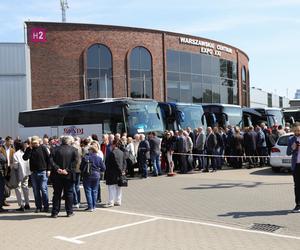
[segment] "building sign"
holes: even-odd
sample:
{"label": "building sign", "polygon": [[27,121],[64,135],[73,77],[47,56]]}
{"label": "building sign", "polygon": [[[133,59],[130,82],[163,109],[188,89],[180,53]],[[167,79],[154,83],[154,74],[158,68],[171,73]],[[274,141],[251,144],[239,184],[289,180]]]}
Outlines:
{"label": "building sign", "polygon": [[223,52],[227,53],[232,54],[232,49],[226,46],[220,44],[216,44],[212,42],[205,41],[197,39],[182,37],[179,38],[180,42],[180,43],[193,45],[201,47],[200,48],[200,52],[206,54],[216,56],[221,56],[222,51]]}
{"label": "building sign", "polygon": [[30,36],[29,38],[31,42],[45,42],[47,41],[46,34],[46,29],[42,28],[32,28],[31,30],[30,28],[29,36]]}

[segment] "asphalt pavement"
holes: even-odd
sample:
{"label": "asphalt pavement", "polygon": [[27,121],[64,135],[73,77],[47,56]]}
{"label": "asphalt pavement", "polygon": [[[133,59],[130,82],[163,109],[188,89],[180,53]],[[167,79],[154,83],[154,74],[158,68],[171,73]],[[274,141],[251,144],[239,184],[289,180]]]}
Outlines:
{"label": "asphalt pavement", "polygon": [[[162,176],[145,179],[136,178],[129,180],[129,188],[123,188],[123,202],[121,207],[105,208],[101,203],[95,212],[83,212],[85,206],[75,211],[75,216],[68,218],[63,210],[56,219],[50,218],[50,214],[42,213],[35,214],[31,203],[32,210],[24,213],[14,211],[17,207],[14,191],[9,199],[9,212],[0,214],[0,225],[2,233],[0,244],[0,250],[28,249],[120,249],[124,250],[139,249],[241,249],[245,250],[252,249],[279,249],[296,250],[300,249],[300,214],[293,214],[289,212],[294,206],[294,200],[292,176],[288,173],[273,174],[270,168],[257,168],[236,170],[230,169],[209,173],[194,172],[194,174],[178,175],[172,177]],[[107,199],[107,189],[104,182],[101,182],[103,204]],[[82,189],[82,199],[85,203],[84,193]],[[49,192],[51,197],[52,191],[50,187]]]}

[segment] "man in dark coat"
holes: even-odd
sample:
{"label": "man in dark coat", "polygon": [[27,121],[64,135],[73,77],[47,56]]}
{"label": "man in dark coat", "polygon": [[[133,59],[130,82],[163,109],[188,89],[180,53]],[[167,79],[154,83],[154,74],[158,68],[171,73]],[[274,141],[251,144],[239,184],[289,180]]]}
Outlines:
{"label": "man in dark coat", "polygon": [[184,136],[183,131],[184,130],[180,130],[177,142],[177,152],[179,153],[178,157],[180,166],[180,173],[182,174],[186,174],[187,172],[187,159],[186,155],[188,151],[187,142],[187,138]]}
{"label": "man in dark coat", "polygon": [[150,154],[151,161],[153,165],[153,176],[157,176],[163,174],[161,173],[160,158],[160,148],[161,142],[159,138],[157,137],[155,132],[151,132],[149,135]]}
{"label": "man in dark coat", "polygon": [[214,133],[216,137],[217,141],[217,143],[215,151],[216,156],[217,156],[215,160],[217,170],[222,168],[222,157],[221,157],[223,153],[224,144],[222,136],[218,127],[214,127],[213,130]]}
{"label": "man in dark coat", "polygon": [[0,212],[3,212],[7,210],[3,209],[4,201],[5,182],[5,168],[6,158],[0,151]]}
{"label": "man in dark coat", "polygon": [[150,158],[150,147],[149,142],[145,139],[145,135],[141,133],[140,137],[140,141],[138,149],[138,163],[142,174],[142,178],[147,178],[148,176],[148,167],[147,162]]}
{"label": "man in dark coat", "polygon": [[259,157],[260,155],[260,166],[265,166],[267,162],[267,160],[266,158],[268,153],[267,150],[266,138],[265,134],[262,129],[262,127],[265,125],[263,124],[262,123],[261,127],[256,127],[257,137],[257,152]]}
{"label": "man in dark coat", "polygon": [[293,132],[294,130],[294,136],[291,136],[288,141],[287,154],[292,156],[291,167],[293,175],[294,185],[294,190],[296,207],[290,212],[296,213],[300,213],[300,126],[299,124],[294,127]]}
{"label": "man in dark coat", "polygon": [[51,157],[50,160],[52,166],[51,179],[53,183],[53,187],[54,191],[53,200],[52,217],[56,218],[60,210],[61,199],[62,191],[64,191],[65,203],[66,212],[68,217],[74,215],[73,210],[73,184],[75,180],[76,176],[76,166],[79,160],[78,150],[74,147],[71,146],[72,140],[74,138],[67,136],[61,138],[61,146],[55,148]]}
{"label": "man in dark coat", "polygon": [[243,136],[244,138],[244,143],[245,155],[248,156],[246,159],[249,164],[248,168],[250,168],[254,167],[256,162],[254,157],[256,154],[257,135],[255,131],[254,130],[253,126],[249,126],[249,127],[245,129],[245,132]]}
{"label": "man in dark coat", "polygon": [[35,212],[37,213],[42,211],[42,204],[44,207],[43,212],[49,212],[48,184],[47,186],[48,178],[50,171],[50,160],[49,153],[46,147],[40,144],[42,140],[37,136],[33,136],[31,139],[30,146],[26,148],[23,158],[25,161],[29,160],[30,169],[32,173],[31,176],[32,185],[35,201],[36,208]]}
{"label": "man in dark coat", "polygon": [[231,149],[232,147],[232,155],[238,157],[233,157],[232,160],[232,164],[233,168],[242,168],[242,161],[243,163],[242,157],[244,152],[243,143],[244,142],[243,137],[240,132],[239,126],[234,128],[235,132],[233,136],[232,143]]}
{"label": "man in dark coat", "polygon": [[[211,127],[207,127],[207,133],[205,146],[206,154],[211,156],[208,156],[207,159],[207,163],[205,169],[204,168],[203,172],[208,172],[209,164],[214,172],[215,170],[216,172],[216,159],[214,156],[216,153],[217,140],[216,136],[213,132],[212,128]],[[210,162],[210,164],[208,163]]]}

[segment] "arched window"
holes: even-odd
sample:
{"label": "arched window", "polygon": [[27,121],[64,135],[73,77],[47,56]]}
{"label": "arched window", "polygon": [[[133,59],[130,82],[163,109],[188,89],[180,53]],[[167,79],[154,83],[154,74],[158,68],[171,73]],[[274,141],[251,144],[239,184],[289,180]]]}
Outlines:
{"label": "arched window", "polygon": [[247,95],[248,97],[247,88],[247,75],[246,68],[244,65],[242,68],[242,106],[247,107],[248,105],[248,100]]}
{"label": "arched window", "polygon": [[131,92],[130,96],[134,98],[153,98],[152,91],[152,60],[151,55],[149,51],[143,47],[135,47],[131,52],[129,60],[130,79],[131,85]]}
{"label": "arched window", "polygon": [[87,53],[87,94],[88,98],[96,98],[98,97],[103,98],[107,98],[112,97],[112,56],[110,50],[105,45],[99,44],[95,44],[88,48]]}
{"label": "arched window", "polygon": [[242,68],[242,82],[245,83],[246,83],[247,79],[246,68],[244,65]]}

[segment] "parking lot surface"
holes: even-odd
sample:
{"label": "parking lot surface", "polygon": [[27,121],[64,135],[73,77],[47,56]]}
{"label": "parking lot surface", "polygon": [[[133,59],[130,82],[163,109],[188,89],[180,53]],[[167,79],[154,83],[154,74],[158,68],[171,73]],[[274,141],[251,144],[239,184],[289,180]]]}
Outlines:
{"label": "parking lot surface", "polygon": [[[0,249],[123,249],[240,249],[299,249],[300,243],[300,214],[291,214],[290,211],[294,205],[293,184],[291,175],[287,173],[275,174],[268,168],[255,168],[257,169],[225,170],[212,173],[197,173],[172,177],[161,176],[144,179],[135,178],[129,181],[129,187],[123,189],[123,202],[121,207],[105,208],[101,205],[93,212],[85,212],[83,207],[75,211],[75,216],[67,218],[63,210],[56,219],[50,218],[50,214],[42,213],[35,214],[33,209],[26,213],[15,212],[17,205],[13,191],[10,200],[9,212],[0,214],[0,224],[2,231]],[[105,184],[101,182],[103,201],[107,199],[107,190]],[[52,193],[51,187],[49,193],[50,197]],[[82,198],[85,203],[83,191]]]}

